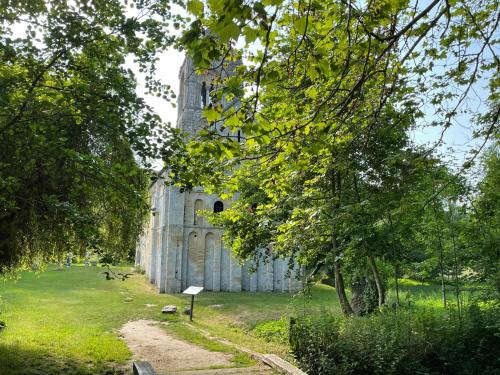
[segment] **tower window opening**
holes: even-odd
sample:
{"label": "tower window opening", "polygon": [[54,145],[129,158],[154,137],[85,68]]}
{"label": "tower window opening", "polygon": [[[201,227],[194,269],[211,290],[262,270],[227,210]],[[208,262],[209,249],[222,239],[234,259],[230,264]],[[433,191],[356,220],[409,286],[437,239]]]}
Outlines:
{"label": "tower window opening", "polygon": [[201,92],[201,102],[202,108],[206,107],[207,105],[207,91],[206,82],[204,82],[202,83]]}
{"label": "tower window opening", "polygon": [[238,130],[237,133],[237,140],[239,144],[241,141],[241,130]]}
{"label": "tower window opening", "polygon": [[210,86],[210,88],[208,94],[208,104],[209,108],[213,108],[213,101],[212,97],[214,89],[214,87],[213,82]]}
{"label": "tower window opening", "polygon": [[223,202],[219,201],[216,201],[214,204],[213,211],[215,213],[223,212],[224,208]]}

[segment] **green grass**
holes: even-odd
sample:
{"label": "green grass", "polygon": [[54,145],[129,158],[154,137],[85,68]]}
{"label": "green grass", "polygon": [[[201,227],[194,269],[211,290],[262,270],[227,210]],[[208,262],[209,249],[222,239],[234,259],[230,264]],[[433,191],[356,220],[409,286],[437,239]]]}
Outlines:
{"label": "green grass", "polygon": [[198,305],[195,309],[195,313],[199,316],[205,314],[215,312],[223,318],[231,317],[233,327],[251,328],[260,322],[270,320],[277,320],[284,314],[294,314],[303,310],[309,312],[326,308],[333,312],[339,312],[336,295],[333,288],[318,285],[313,289],[311,297],[307,296],[296,296],[286,293],[246,293],[208,292],[200,294],[196,300]]}
{"label": "green grass", "polygon": [[[399,282],[399,293],[401,305],[407,306],[409,304],[414,307],[426,309],[433,309],[442,310],[443,308],[441,285],[438,283],[433,283],[421,282],[409,279],[401,279]],[[466,289],[463,284],[460,287],[462,291],[461,295],[462,303],[466,305],[471,301],[474,300],[476,288],[469,286]],[[455,294],[455,290],[454,286],[450,284],[446,284],[445,287],[447,298],[447,304],[450,306],[456,306]],[[396,301],[396,292],[392,283],[387,295],[388,303],[390,304]]]}
{"label": "green grass", "polygon": [[[105,280],[101,268],[73,267],[69,270],[57,271],[51,266],[47,271],[39,274],[31,273],[23,273],[18,281],[5,281],[0,284],[0,293],[3,302],[0,309],[3,313],[1,317],[8,325],[0,334],[0,374],[86,374],[103,373],[105,369],[119,368],[130,357],[130,353],[123,341],[118,339],[116,332],[126,321],[139,318],[162,319],[159,309],[163,303],[182,303],[182,297],[157,295],[147,283],[134,280],[124,282],[115,280],[109,281]],[[147,303],[157,304],[156,308],[145,307]],[[132,302],[126,302],[130,297]]]}
{"label": "green grass", "polygon": [[[159,295],[142,275],[136,275],[127,281],[105,280],[102,268],[87,268],[77,265],[59,272],[54,265],[39,273],[29,272],[22,273],[17,281],[11,280],[0,281],[0,320],[6,321],[7,327],[0,332],[0,375],[37,374],[107,374],[120,373],[131,354],[125,344],[117,336],[117,332],[123,324],[130,320],[147,319],[170,322],[166,329],[180,337],[212,350],[233,353],[235,365],[248,365],[249,358],[221,344],[206,339],[187,326],[188,317],[181,314],[163,316],[160,312],[162,305],[175,304],[181,312],[189,303],[188,295]],[[265,293],[202,293],[196,297],[193,327],[204,329],[214,336],[228,340],[259,352],[286,355],[289,351],[286,343],[264,340],[252,330],[261,323],[283,317],[316,314],[327,312],[339,313],[337,297],[334,289],[325,285],[316,285],[309,295],[293,296],[289,294]],[[440,302],[439,286],[406,285],[402,282],[401,293],[410,293],[415,300],[437,301],[436,307]]]}

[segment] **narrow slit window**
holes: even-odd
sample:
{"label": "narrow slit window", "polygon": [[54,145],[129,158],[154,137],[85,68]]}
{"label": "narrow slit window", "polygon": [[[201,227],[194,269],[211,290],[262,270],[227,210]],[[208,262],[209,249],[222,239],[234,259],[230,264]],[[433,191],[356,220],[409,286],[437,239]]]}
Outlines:
{"label": "narrow slit window", "polygon": [[212,95],[213,95],[214,87],[213,82],[210,86],[210,89],[208,93],[208,104],[209,108],[213,108],[214,106]]}
{"label": "narrow slit window", "polygon": [[201,92],[201,102],[202,108],[206,107],[207,103],[207,90],[206,83],[204,82],[202,83]]}

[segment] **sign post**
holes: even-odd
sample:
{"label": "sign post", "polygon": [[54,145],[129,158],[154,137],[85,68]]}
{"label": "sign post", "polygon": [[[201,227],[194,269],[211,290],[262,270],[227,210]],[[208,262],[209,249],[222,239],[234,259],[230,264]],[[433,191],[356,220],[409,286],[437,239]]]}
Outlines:
{"label": "sign post", "polygon": [[189,287],[181,293],[191,295],[191,300],[190,317],[190,321],[192,321],[194,304],[194,296],[198,294],[204,289],[203,287],[193,286],[189,286]]}
{"label": "sign post", "polygon": [[190,321],[192,321],[193,310],[194,304],[194,295],[195,294],[191,295],[191,300],[190,315]]}

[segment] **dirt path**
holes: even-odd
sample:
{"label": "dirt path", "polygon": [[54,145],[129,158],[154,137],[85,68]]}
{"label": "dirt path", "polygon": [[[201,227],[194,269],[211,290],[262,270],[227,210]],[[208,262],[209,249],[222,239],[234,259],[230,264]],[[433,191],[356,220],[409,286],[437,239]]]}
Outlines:
{"label": "dirt path", "polygon": [[156,371],[166,371],[170,372],[199,369],[214,367],[230,367],[234,364],[230,360],[232,356],[228,354],[210,351],[195,345],[177,339],[169,335],[162,329],[158,326],[158,322],[147,320],[131,321],[124,325],[120,331],[122,337],[133,354],[133,360],[149,361]]}

